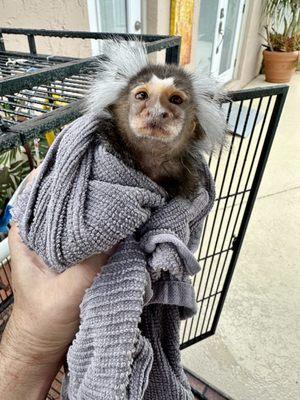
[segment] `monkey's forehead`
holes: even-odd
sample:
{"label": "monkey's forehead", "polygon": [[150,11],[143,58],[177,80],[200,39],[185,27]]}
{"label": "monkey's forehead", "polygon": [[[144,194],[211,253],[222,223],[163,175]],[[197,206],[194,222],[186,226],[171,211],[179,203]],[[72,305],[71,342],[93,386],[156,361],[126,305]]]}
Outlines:
{"label": "monkey's forehead", "polygon": [[192,82],[189,74],[179,67],[171,65],[149,65],[141,70],[141,71],[130,79],[128,86],[132,88],[139,85],[150,84],[156,86],[160,86],[163,88],[174,87],[181,90],[191,93],[193,91]]}

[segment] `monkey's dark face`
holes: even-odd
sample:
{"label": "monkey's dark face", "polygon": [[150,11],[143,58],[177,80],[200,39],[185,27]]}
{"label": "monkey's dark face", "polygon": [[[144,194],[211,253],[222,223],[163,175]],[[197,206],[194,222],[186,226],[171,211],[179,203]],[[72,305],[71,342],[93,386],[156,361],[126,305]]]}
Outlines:
{"label": "monkey's dark face", "polygon": [[128,121],[131,132],[137,137],[170,142],[178,138],[183,131],[193,118],[191,110],[193,108],[191,83],[188,80],[188,75],[183,72],[178,68],[173,66],[152,66],[142,71],[135,77],[130,82],[127,94],[128,96]]}

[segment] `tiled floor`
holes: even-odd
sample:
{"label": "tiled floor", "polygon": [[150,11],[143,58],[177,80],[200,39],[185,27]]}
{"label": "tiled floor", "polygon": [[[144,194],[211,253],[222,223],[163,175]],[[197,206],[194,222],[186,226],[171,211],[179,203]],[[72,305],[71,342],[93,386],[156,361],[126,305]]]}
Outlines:
{"label": "tiled floor", "polygon": [[51,388],[49,392],[46,400],[60,400],[60,392],[62,380],[64,375],[63,368],[62,368],[57,375],[55,379],[52,384]]}

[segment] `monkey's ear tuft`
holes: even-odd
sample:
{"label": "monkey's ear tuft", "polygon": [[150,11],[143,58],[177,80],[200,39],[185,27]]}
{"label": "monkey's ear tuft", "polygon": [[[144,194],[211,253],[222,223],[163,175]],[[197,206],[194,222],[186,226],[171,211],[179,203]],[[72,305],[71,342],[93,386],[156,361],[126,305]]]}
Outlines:
{"label": "monkey's ear tuft", "polygon": [[222,107],[222,103],[226,98],[226,92],[213,78],[207,77],[203,77],[196,73],[192,73],[191,78],[195,95],[196,109],[196,114],[198,122],[196,129],[200,138],[202,139],[203,149],[208,153],[217,149],[221,146],[225,144],[225,140],[226,126],[227,128],[225,113]]}
{"label": "monkey's ear tuft", "polygon": [[199,122],[197,116],[193,122],[193,130],[195,139],[200,140],[204,140],[205,136],[205,134]]}
{"label": "monkey's ear tuft", "polygon": [[115,39],[106,41],[103,49],[103,53],[98,57],[98,71],[96,77],[92,82],[84,106],[85,112],[97,114],[102,114],[104,109],[117,100],[122,90],[126,87],[132,76],[136,75],[143,68],[148,65],[147,52],[144,43],[133,38],[129,41]]}

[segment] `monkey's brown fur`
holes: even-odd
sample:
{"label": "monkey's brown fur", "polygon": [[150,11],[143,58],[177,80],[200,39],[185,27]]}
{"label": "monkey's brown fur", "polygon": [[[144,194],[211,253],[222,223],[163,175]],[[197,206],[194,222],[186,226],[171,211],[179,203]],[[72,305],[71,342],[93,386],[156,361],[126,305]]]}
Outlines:
{"label": "monkey's brown fur", "polygon": [[[106,121],[106,126],[101,125],[101,130],[105,129],[109,142],[125,161],[131,158],[135,166],[166,190],[170,196],[178,195],[189,198],[194,196],[199,186],[204,183],[201,179],[201,140],[205,134],[202,129],[200,123],[196,117],[196,107],[192,85],[188,74],[178,67],[169,65],[152,65],[143,69],[134,77],[130,80],[128,85],[122,92],[118,100],[108,108],[113,118]],[[173,86],[161,89],[160,108],[166,112],[158,116],[158,123],[151,114],[155,106],[151,106],[151,95],[142,103],[135,100],[132,96],[136,87],[146,87],[153,76],[160,78],[150,86],[155,89],[156,82],[160,83],[159,79],[165,80],[173,77]],[[130,117],[136,107],[142,107],[141,111],[136,111],[135,118],[142,123],[152,117],[151,126],[147,125],[147,134],[153,137],[139,137],[133,131],[129,122]],[[180,93],[184,100],[181,105],[168,104],[168,95],[162,93],[167,90],[169,92]],[[182,126],[180,133],[170,140],[165,140],[167,130],[172,128],[177,129],[178,125]],[[164,126],[172,127],[165,130]],[[160,138],[160,134],[165,136]]]}

